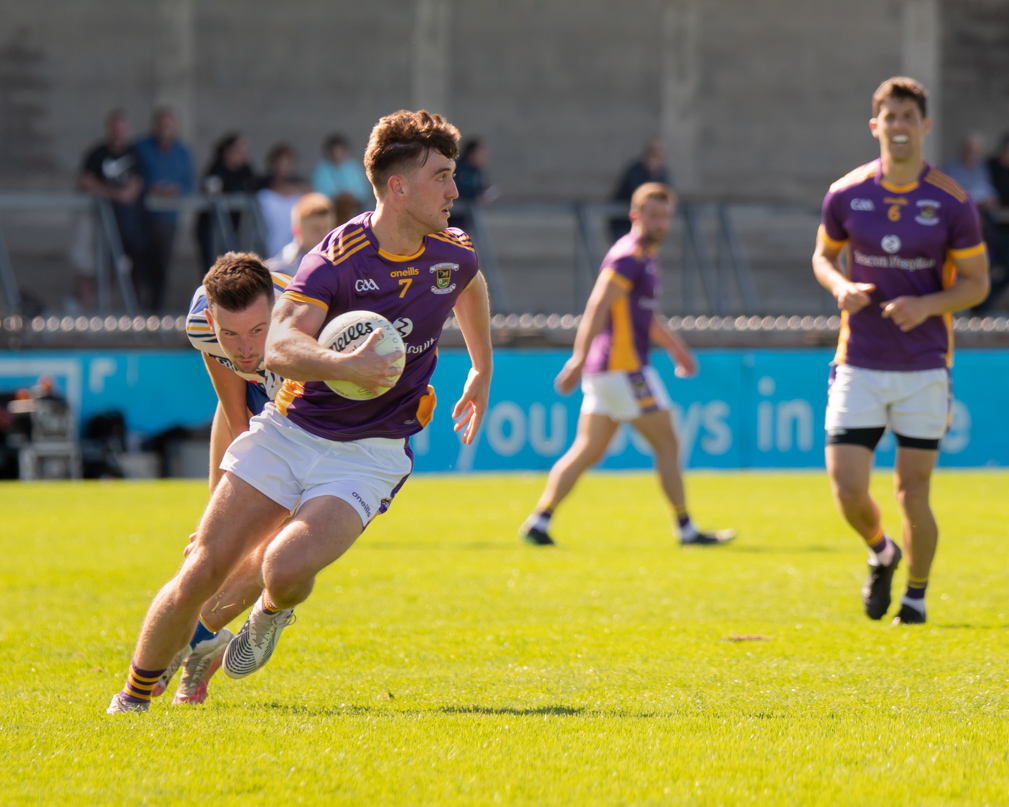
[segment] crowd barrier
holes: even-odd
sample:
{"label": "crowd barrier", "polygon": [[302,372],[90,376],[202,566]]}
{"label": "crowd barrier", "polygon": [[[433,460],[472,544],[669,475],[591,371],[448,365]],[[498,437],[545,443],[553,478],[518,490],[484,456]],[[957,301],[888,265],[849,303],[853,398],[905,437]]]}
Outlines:
{"label": "crowd barrier", "polygon": [[[690,468],[735,469],[822,468],[824,441],[823,424],[831,350],[821,349],[795,350],[713,350],[699,350],[700,373],[693,379],[674,378],[672,362],[659,351],[652,357],[675,402],[673,414],[678,427],[684,465]],[[553,379],[570,353],[559,350],[497,350],[491,404],[475,445],[463,446],[453,430],[450,412],[460,393],[470,365],[464,349],[444,349],[434,379],[440,403],[430,427],[412,439],[419,472],[547,470],[564,451],[574,436],[581,395],[562,397],[553,390]],[[132,433],[149,436],[177,427],[206,427],[217,401],[202,361],[194,351],[36,351],[0,356],[0,391],[33,384],[42,374],[50,375],[68,398],[81,424],[103,410],[121,410]],[[1009,350],[964,350],[957,353],[951,426],[938,464],[948,467],[1009,466],[1009,430],[1002,427],[1005,411],[1001,386],[1009,376]],[[640,469],[652,466],[647,446],[630,428],[619,432],[601,466],[608,469]],[[877,465],[892,466],[895,444],[888,433],[877,452]]]}

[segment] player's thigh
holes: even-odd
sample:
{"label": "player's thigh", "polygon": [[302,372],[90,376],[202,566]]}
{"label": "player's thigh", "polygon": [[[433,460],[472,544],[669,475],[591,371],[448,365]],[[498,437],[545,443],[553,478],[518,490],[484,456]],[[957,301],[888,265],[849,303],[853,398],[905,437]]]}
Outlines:
{"label": "player's thigh", "polygon": [[228,573],[241,557],[277,531],[288,515],[288,511],[242,479],[228,472],[214,491],[199,525],[194,546],[187,557],[186,565],[197,566],[207,565],[216,573]]}
{"label": "player's thigh", "polygon": [[675,430],[669,410],[660,409],[643,415],[632,421],[632,425],[648,442],[657,453],[663,453],[677,450],[677,443]]}
{"label": "player's thigh", "polygon": [[915,449],[938,450],[938,442],[947,432],[951,411],[951,386],[949,372],[944,369],[894,373],[894,391],[890,409],[889,425],[895,434],[899,445]]}
{"label": "player's thigh", "polygon": [[827,444],[825,451],[825,457],[828,476],[836,493],[845,497],[861,494],[868,494],[871,476],[873,457],[873,451],[864,445],[840,443],[842,444]]}
{"label": "player's thigh", "polygon": [[272,578],[282,577],[285,581],[300,581],[309,579],[344,554],[362,533],[365,526],[357,509],[343,499],[332,496],[321,496],[307,501],[270,544],[264,559],[264,571],[268,587]]}

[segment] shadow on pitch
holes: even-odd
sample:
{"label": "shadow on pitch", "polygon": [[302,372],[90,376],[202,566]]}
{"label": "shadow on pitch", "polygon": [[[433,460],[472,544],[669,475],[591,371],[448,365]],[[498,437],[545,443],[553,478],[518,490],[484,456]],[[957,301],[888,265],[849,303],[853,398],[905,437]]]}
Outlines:
{"label": "shadow on pitch", "polygon": [[533,708],[489,707],[474,705],[467,706],[446,706],[437,708],[430,711],[448,714],[474,714],[531,716],[542,715],[576,715],[586,713],[585,709],[581,707],[572,707],[556,705]]}
{"label": "shadow on pitch", "polygon": [[423,715],[436,714],[490,716],[568,716],[613,717],[647,719],[665,716],[663,712],[634,712],[612,711],[555,705],[531,708],[497,707],[474,705],[441,706],[428,709],[397,709],[389,705],[369,706],[356,704],[328,707],[319,707],[274,701],[268,703],[247,705],[249,710],[307,717],[342,717],[360,715],[398,715],[402,714]]}
{"label": "shadow on pitch", "polygon": [[824,554],[839,554],[838,548],[819,545],[794,545],[787,547],[777,547],[763,546],[734,542],[727,549],[734,553],[787,554],[813,553]]}

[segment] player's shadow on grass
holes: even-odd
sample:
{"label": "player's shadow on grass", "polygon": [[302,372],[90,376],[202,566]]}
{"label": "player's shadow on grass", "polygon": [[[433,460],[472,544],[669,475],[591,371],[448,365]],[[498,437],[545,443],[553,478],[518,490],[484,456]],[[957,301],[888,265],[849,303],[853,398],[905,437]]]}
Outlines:
{"label": "player's shadow on grass", "polygon": [[786,554],[811,553],[837,554],[840,550],[835,547],[819,545],[807,545],[797,544],[786,547],[776,546],[763,546],[734,542],[729,548],[732,553]]}
{"label": "player's shadow on grass", "polygon": [[556,705],[533,708],[489,707],[474,705],[467,706],[443,706],[431,711],[449,714],[476,714],[529,716],[542,715],[576,715],[584,713],[585,709],[581,707],[572,707]]}
{"label": "player's shadow on grass", "polygon": [[512,551],[519,545],[513,541],[506,544],[499,541],[490,541],[482,542],[476,541],[459,543],[450,541],[436,544],[413,544],[405,542],[401,543],[388,541],[386,542],[379,541],[366,544],[361,549],[394,550],[398,552],[413,550],[425,552],[429,552],[433,547],[463,550],[505,550]]}

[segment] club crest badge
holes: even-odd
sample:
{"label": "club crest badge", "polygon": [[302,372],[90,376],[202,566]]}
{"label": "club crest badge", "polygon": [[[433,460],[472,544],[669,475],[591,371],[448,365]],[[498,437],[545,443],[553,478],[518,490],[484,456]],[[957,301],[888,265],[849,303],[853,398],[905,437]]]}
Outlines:
{"label": "club crest badge", "polygon": [[939,223],[938,210],[940,203],[932,200],[917,200],[918,215],[914,218],[916,222],[922,225],[929,226],[934,226]]}
{"label": "club crest badge", "polygon": [[458,269],[460,265],[453,263],[441,263],[431,266],[429,271],[435,275],[435,285],[431,287],[431,291],[436,294],[447,294],[452,292],[456,288],[456,284],[452,282],[452,272]]}

